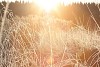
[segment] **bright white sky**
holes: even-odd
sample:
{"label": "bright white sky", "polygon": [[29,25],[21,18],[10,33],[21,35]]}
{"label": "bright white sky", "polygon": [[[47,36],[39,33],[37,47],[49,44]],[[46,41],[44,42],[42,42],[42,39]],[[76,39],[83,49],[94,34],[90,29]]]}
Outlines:
{"label": "bright white sky", "polygon": [[[61,0],[60,1],[65,3],[68,4],[66,3],[78,2],[86,3],[87,2],[91,2],[100,3],[100,0]],[[35,0],[0,0],[1,1],[13,1],[11,2],[20,1],[18,2],[22,1],[29,2],[37,1]],[[40,0],[43,1],[45,0]],[[49,0],[49,1],[50,1],[51,0]],[[55,0],[53,0],[53,1],[54,1]],[[59,0],[58,0],[58,1],[59,1]]]}

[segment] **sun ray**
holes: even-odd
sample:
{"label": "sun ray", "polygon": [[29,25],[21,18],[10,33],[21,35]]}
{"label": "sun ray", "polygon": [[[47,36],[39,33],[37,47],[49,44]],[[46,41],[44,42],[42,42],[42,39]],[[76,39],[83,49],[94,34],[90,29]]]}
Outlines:
{"label": "sun ray", "polygon": [[51,11],[52,10],[56,7],[57,7],[57,6],[60,2],[60,0],[35,0],[35,2],[36,4],[47,12]]}

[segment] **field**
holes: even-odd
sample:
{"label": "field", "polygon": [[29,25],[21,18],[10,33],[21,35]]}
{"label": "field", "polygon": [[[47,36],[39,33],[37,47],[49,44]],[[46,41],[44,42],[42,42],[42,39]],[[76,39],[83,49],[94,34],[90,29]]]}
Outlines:
{"label": "field", "polygon": [[[0,67],[100,67],[100,39],[99,28],[96,30],[92,31],[88,29],[84,28],[84,26],[76,24],[74,24],[74,22],[61,19],[51,16],[47,15],[39,16],[36,15],[34,16],[19,17],[17,16],[13,17],[12,20],[10,20],[4,17],[5,18],[0,18],[2,19],[1,23],[0,44]],[[6,12],[5,13],[6,15]]]}

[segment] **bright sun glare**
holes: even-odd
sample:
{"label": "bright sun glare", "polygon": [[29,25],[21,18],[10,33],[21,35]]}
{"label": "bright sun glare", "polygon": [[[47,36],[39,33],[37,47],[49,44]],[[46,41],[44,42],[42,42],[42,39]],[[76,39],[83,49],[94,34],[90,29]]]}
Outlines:
{"label": "bright sun glare", "polygon": [[57,4],[59,4],[60,0],[35,0],[35,2],[36,4],[47,12],[51,11],[52,10],[56,7],[57,7]]}

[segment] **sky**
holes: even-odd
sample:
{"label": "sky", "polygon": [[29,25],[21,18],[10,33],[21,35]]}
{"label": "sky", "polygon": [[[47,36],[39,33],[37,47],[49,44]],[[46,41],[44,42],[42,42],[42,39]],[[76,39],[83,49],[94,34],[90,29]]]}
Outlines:
{"label": "sky", "polygon": [[[100,3],[100,0],[56,0],[66,4],[76,2],[76,3],[80,2],[85,3],[89,3],[93,2],[96,3]],[[32,2],[37,0],[0,0],[1,1],[10,1],[11,2],[20,1],[23,2],[21,1],[28,2]],[[44,1],[46,0],[42,0],[40,1]],[[47,0],[49,1],[51,0]]]}

